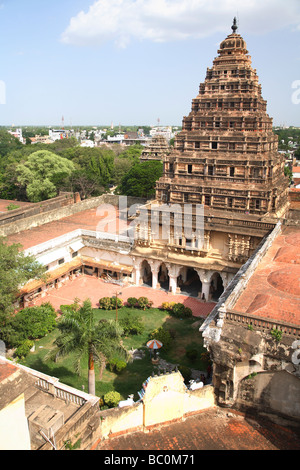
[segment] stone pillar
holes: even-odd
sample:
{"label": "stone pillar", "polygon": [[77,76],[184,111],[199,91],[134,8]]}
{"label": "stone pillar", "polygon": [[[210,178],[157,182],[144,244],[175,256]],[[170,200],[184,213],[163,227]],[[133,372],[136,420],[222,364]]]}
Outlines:
{"label": "stone pillar", "polygon": [[169,275],[169,287],[170,293],[171,291],[174,295],[176,293],[177,289],[177,276],[171,275]]}
{"label": "stone pillar", "polygon": [[211,282],[207,280],[203,281],[202,282],[202,288],[201,297],[202,299],[207,301],[210,300],[210,286]]}
{"label": "stone pillar", "polygon": [[181,266],[169,264],[167,264],[166,267],[168,268],[169,278],[169,291],[173,293],[174,295],[177,291],[177,278],[179,274],[181,267]]}
{"label": "stone pillar", "polygon": [[[209,270],[207,271],[206,271],[202,269],[198,269],[200,270],[196,270],[202,283],[202,289],[200,297],[207,301],[210,300],[210,291],[211,279],[214,272]],[[203,297],[204,294],[204,299]]]}
{"label": "stone pillar", "polygon": [[152,288],[156,289],[158,286],[158,275],[160,266],[160,262],[158,261],[150,260],[148,261],[151,269],[152,277]]}
{"label": "stone pillar", "polygon": [[135,269],[135,283],[138,287],[140,284],[140,266],[136,266]]}
{"label": "stone pillar", "polygon": [[154,269],[152,269],[152,288],[155,289],[157,288],[158,282],[158,270]]}

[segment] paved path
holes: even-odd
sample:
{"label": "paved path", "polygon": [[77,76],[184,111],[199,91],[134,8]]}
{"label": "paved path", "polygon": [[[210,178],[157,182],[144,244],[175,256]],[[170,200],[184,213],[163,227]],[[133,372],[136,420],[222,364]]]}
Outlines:
{"label": "paved path", "polygon": [[134,286],[126,287],[121,287],[115,284],[107,283],[100,279],[89,276],[80,276],[72,281],[67,281],[65,285],[56,290],[51,291],[43,298],[36,301],[36,306],[49,301],[57,311],[62,304],[71,304],[77,296],[82,301],[88,298],[90,299],[94,308],[98,307],[98,303],[99,299],[106,296],[110,297],[117,292],[123,292],[119,296],[124,302],[130,297],[134,297],[138,298],[144,296],[153,302],[153,307],[160,307],[163,302],[171,302],[173,301],[182,303],[186,306],[191,308],[195,317],[206,318],[215,306],[214,302],[203,302],[198,299],[178,294],[175,295],[162,290],[156,290],[149,287],[138,287]]}

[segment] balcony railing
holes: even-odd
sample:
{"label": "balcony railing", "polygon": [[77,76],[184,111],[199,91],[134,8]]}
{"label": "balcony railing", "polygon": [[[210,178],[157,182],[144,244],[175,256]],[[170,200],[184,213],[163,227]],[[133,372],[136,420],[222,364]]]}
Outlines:
{"label": "balcony railing", "polygon": [[234,311],[226,311],[225,318],[230,321],[241,324],[247,327],[253,327],[253,329],[258,329],[262,331],[269,331],[273,329],[279,330],[284,334],[289,336],[298,337],[300,336],[300,327],[292,324],[274,320],[275,319],[270,319],[253,315],[247,313],[243,313]]}

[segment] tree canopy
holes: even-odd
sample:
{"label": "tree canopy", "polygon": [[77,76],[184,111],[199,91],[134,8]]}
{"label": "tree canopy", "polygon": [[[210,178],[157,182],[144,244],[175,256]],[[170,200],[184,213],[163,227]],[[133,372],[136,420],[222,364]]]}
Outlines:
{"label": "tree canopy", "polygon": [[156,161],[148,161],[150,162],[139,163],[135,164],[125,175],[122,179],[120,184],[117,189],[117,193],[122,195],[146,198],[153,197],[155,194],[155,187],[156,183],[163,174],[163,166],[162,162]]}
{"label": "tree canopy", "polygon": [[17,244],[8,245],[4,238],[0,238],[0,339],[6,340],[7,329],[2,328],[9,322],[10,313],[14,312],[14,306],[20,286],[32,279],[39,278],[44,274],[45,268],[38,263],[33,256],[26,256],[21,250],[21,246]]}
{"label": "tree canopy", "polygon": [[[99,147],[89,148],[81,147],[75,138],[61,139],[51,144],[38,143],[30,145],[23,145],[5,130],[0,130],[0,192],[3,199],[37,202],[54,197],[61,191],[79,192],[83,199],[98,196],[108,191],[111,185],[120,185],[123,178],[134,166],[139,164],[139,160],[143,147],[139,144],[124,147],[120,145],[103,145]],[[34,128],[25,128],[24,136],[35,134],[39,130]]]}
{"label": "tree canopy", "polygon": [[37,202],[57,196],[57,184],[66,177],[71,175],[75,168],[72,162],[51,152],[42,150],[33,153],[28,158],[26,162],[18,164],[16,168],[17,180],[20,185],[26,187],[26,194],[30,202]]}

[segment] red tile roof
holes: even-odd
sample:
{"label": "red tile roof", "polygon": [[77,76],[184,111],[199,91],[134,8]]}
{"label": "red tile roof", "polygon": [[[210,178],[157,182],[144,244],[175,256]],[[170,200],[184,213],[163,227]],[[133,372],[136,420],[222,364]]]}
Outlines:
{"label": "red tile roof", "polygon": [[0,357],[0,383],[15,373],[18,369],[17,367],[12,364],[9,364],[3,361],[2,363],[1,359]]}
{"label": "red tile roof", "polygon": [[254,273],[249,282],[245,290],[237,301],[234,307],[234,311],[250,313],[260,317],[272,319],[277,321],[281,320],[286,323],[290,323],[300,327],[300,227],[285,227],[280,235],[276,238]]}
{"label": "red tile roof", "polygon": [[[300,435],[290,430],[261,419],[255,420],[237,413],[232,410],[228,411],[220,408],[212,408],[189,418],[184,421],[157,427],[146,434],[142,432],[136,432],[106,440],[93,447],[95,450],[110,451],[139,451],[164,451],[168,454],[178,451],[209,450],[300,450]],[[203,464],[203,454],[195,453],[197,464]],[[147,454],[145,453],[143,457],[147,463]]]}

